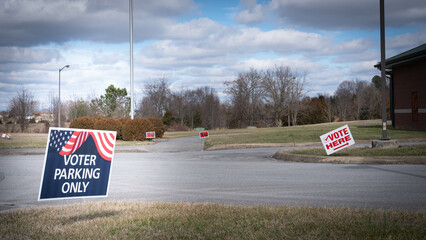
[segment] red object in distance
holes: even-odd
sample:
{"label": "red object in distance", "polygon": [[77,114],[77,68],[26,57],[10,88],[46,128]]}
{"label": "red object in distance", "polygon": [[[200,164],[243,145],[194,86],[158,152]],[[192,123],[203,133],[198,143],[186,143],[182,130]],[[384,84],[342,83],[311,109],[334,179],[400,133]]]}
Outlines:
{"label": "red object in distance", "polygon": [[199,132],[200,138],[207,138],[209,136],[208,131],[204,131],[206,132],[200,132],[200,134]]}
{"label": "red object in distance", "polygon": [[146,132],[146,138],[149,139],[155,138],[155,132]]}

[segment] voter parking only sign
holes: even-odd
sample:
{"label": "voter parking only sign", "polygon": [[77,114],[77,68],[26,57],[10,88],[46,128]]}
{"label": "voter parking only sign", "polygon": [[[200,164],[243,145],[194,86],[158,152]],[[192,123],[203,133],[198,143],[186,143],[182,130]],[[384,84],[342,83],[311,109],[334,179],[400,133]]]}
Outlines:
{"label": "voter parking only sign", "polygon": [[355,144],[355,142],[353,138],[349,129],[348,125],[346,125],[339,128],[329,132],[321,136],[320,137],[320,138],[325,149],[327,153],[327,155],[329,155],[333,153]]}
{"label": "voter parking only sign", "polygon": [[45,158],[40,187],[39,200],[48,200],[74,198],[93,197],[106,197],[108,193],[108,189],[111,169],[115,146],[116,132],[112,131],[104,131],[77,129],[56,128],[50,128],[48,142],[47,142]]}

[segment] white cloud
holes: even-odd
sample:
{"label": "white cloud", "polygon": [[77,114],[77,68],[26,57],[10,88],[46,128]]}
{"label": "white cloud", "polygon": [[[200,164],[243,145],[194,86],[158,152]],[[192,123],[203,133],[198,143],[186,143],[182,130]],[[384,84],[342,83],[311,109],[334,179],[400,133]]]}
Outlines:
{"label": "white cloud", "polygon": [[256,0],[241,0],[241,4],[243,8],[243,10],[238,13],[235,18],[235,21],[240,24],[242,24],[249,25],[262,23],[265,19],[267,12],[264,5],[258,4],[257,5]]}
{"label": "white cloud", "polygon": [[0,64],[9,63],[43,63],[51,61],[53,59],[57,59],[61,58],[59,51],[52,49],[42,49],[32,48],[10,47],[0,47]]}
{"label": "white cloud", "polygon": [[373,61],[366,61],[355,63],[350,69],[350,74],[356,78],[363,78],[367,77],[371,78],[375,75],[379,74],[379,71],[375,68],[374,67],[375,64],[377,64],[377,61],[371,60]]}
{"label": "white cloud", "polygon": [[386,47],[389,49],[391,49],[391,53],[396,54],[400,52],[405,51],[425,43],[426,35],[426,27],[423,27],[417,31],[403,34],[390,38],[386,41],[389,43]]}
{"label": "white cloud", "polygon": [[[236,73],[246,71],[250,68],[265,69],[280,65],[289,66],[301,72],[308,72],[306,87],[310,96],[325,92],[332,94],[341,81],[353,79],[370,80],[376,70],[372,67],[379,59],[378,42],[363,35],[346,37],[344,41],[335,39],[333,32],[300,30],[319,27],[326,24],[327,29],[345,29],[354,27],[353,22],[340,21],[342,17],[350,18],[366,28],[371,28],[374,16],[366,16],[375,11],[366,0],[356,2],[297,0],[273,0],[269,3],[261,4],[254,0],[242,1],[240,17],[246,14],[245,19],[235,20],[245,24],[254,24],[265,20],[265,16],[272,8],[288,25],[284,28],[268,26],[268,30],[259,27],[227,26],[209,18],[196,18],[177,23],[177,18],[191,11],[195,4],[189,0],[182,3],[177,0],[151,0],[143,3],[135,1],[135,82],[137,98],[141,97],[144,83],[164,76],[171,80],[173,90],[209,85],[217,90],[223,98],[223,82],[234,78]],[[109,0],[71,1],[59,0],[51,3],[46,0],[27,1],[23,0],[11,1],[7,0],[0,3],[0,110],[6,110],[10,94],[23,87],[30,89],[45,106],[50,92],[57,93],[58,68],[70,63],[71,67],[62,72],[64,99],[80,96],[84,98],[89,94],[99,96],[109,84],[113,84],[117,87],[129,89],[128,2]],[[426,36],[425,27],[388,39],[387,51],[389,56],[422,44]],[[409,1],[406,7],[401,7],[402,12],[415,11],[402,25],[413,24],[416,19],[421,19],[423,4],[419,4],[417,11]],[[389,1],[390,9],[394,8],[395,1]],[[366,10],[357,16],[359,8]],[[291,25],[302,27],[291,29]],[[146,38],[151,41],[140,42]],[[391,21],[397,17],[390,16]]]}

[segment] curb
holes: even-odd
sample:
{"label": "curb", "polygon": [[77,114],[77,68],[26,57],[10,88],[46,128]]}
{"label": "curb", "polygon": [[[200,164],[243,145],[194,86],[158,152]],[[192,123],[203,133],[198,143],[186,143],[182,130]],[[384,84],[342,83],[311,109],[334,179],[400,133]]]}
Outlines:
{"label": "curb", "polygon": [[360,157],[356,156],[352,157],[320,156],[293,154],[291,149],[286,149],[277,151],[272,157],[279,160],[290,162],[316,163],[346,164],[417,164],[426,165],[426,156],[391,156],[369,157]]}

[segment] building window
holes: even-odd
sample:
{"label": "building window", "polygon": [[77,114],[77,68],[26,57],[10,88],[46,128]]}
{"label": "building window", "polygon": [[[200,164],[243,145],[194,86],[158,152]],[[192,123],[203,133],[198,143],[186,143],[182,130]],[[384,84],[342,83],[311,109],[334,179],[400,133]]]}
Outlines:
{"label": "building window", "polygon": [[411,95],[411,107],[412,121],[418,121],[418,92],[412,92]]}

